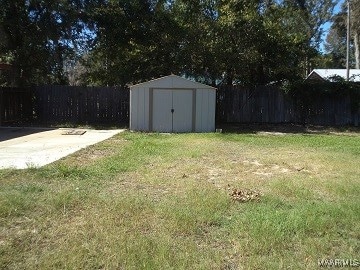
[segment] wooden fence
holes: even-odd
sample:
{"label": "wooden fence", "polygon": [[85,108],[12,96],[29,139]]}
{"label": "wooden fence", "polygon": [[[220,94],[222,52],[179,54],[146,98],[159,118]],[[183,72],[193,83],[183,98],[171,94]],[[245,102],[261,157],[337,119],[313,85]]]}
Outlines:
{"label": "wooden fence", "polygon": [[[129,89],[110,87],[82,87],[60,86],[46,86],[22,89],[18,88],[0,88],[0,125],[5,125],[14,122],[30,123],[30,121],[45,125],[50,124],[128,124],[129,118]],[[355,111],[349,96],[335,97],[323,97],[314,101],[310,104],[300,105],[275,86],[266,86],[254,88],[232,87],[224,86],[217,89],[217,97],[216,120],[217,124],[226,123],[295,123],[321,125],[359,125],[360,115],[359,108]]]}
{"label": "wooden fence", "polygon": [[223,86],[217,90],[217,122],[256,123],[280,123],[293,122],[298,120],[291,101],[286,99],[282,92],[273,87],[260,87],[252,89],[248,88],[240,87]]}
{"label": "wooden fence", "polygon": [[61,86],[46,86],[42,87],[36,87],[33,89],[34,93],[34,109],[37,120],[41,123],[54,123],[91,124],[111,124],[128,123],[129,119],[129,90],[115,87],[83,87]]}
{"label": "wooden fence", "polygon": [[288,96],[276,86],[264,86],[251,89],[240,87],[225,86],[221,87],[217,90],[217,108],[216,112],[217,119],[217,123],[277,123],[295,123],[319,125],[359,125],[360,115],[359,109],[354,112],[349,96],[335,97],[328,96],[316,99],[309,104],[299,104]]}
{"label": "wooden fence", "polygon": [[26,122],[31,120],[32,116],[32,93],[30,88],[14,88],[2,87],[0,90],[0,126],[5,125],[16,122]]}

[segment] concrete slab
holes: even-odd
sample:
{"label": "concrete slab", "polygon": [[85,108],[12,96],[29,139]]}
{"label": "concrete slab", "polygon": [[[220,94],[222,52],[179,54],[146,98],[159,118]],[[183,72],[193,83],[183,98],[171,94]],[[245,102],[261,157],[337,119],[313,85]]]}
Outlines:
{"label": "concrete slab", "polygon": [[102,130],[82,129],[80,130],[87,131],[82,135],[61,135],[69,131],[75,130],[70,128],[48,129],[24,128],[0,128],[0,169],[9,168],[23,169],[31,167],[40,167],[53,162],[59,159],[75,152],[81,149],[107,139],[125,130],[122,129],[114,130]]}

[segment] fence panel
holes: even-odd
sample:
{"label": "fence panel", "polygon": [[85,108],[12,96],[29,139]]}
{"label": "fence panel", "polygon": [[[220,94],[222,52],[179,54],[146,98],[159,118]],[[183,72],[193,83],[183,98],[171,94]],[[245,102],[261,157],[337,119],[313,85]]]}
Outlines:
{"label": "fence panel", "polygon": [[36,104],[36,112],[39,122],[44,123],[58,123],[81,124],[106,124],[127,123],[129,119],[129,90],[115,87],[84,87],[62,86],[44,86],[44,87],[34,87],[34,93]]}
{"label": "fence panel", "polygon": [[321,125],[358,125],[359,112],[353,112],[351,108],[351,101],[349,96],[340,96],[342,97],[331,96],[317,99],[312,101],[312,103],[301,107],[293,100],[285,94],[282,90],[275,86],[263,86],[252,88],[246,88],[239,86],[220,86],[217,92],[217,110],[216,108],[217,123],[271,123],[275,124],[282,123],[295,123]]}
{"label": "fence panel", "polygon": [[32,116],[32,94],[30,88],[20,88],[2,87],[0,90],[0,125],[5,125],[14,123],[19,122],[25,122],[30,120]]}

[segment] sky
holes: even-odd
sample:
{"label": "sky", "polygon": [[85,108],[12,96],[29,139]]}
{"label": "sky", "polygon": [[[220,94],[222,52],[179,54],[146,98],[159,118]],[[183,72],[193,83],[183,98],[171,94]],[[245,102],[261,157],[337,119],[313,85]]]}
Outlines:
{"label": "sky", "polygon": [[342,4],[345,0],[340,0],[336,7],[335,8],[335,12],[336,14],[339,10],[340,12],[340,8]]}

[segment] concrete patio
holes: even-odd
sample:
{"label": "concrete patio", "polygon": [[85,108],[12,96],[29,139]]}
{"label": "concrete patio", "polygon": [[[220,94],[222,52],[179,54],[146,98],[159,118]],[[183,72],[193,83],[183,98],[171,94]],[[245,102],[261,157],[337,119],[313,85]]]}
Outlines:
{"label": "concrete patio", "polygon": [[[10,168],[19,169],[23,169],[36,167],[40,167],[53,162],[86,147],[97,143],[107,139],[125,130],[124,129],[110,130],[77,129],[67,128],[50,129],[42,128],[16,128],[18,127],[5,128],[1,127],[0,130],[0,169]],[[79,130],[79,134],[84,133],[81,135],[76,135]],[[72,135],[64,135],[67,133]]]}

